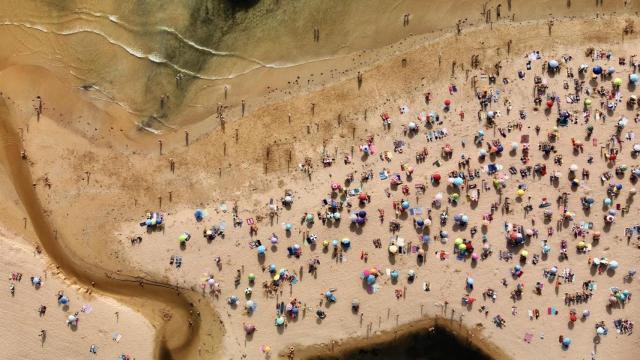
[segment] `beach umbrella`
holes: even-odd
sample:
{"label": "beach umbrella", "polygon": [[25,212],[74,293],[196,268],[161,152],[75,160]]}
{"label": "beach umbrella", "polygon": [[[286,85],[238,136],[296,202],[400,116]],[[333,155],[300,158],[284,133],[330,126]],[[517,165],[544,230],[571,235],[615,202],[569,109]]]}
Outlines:
{"label": "beach umbrella", "polygon": [[248,276],[248,281],[252,282],[255,281],[256,277],[255,274],[251,273]]}
{"label": "beach umbrella", "polygon": [[411,278],[415,277],[416,276],[416,272],[413,270],[409,270],[407,273],[408,277]]}
{"label": "beach umbrella", "polygon": [[477,261],[479,257],[479,255],[478,254],[474,252],[473,254],[472,252],[471,258],[473,261]]}
{"label": "beach umbrella", "polygon": [[199,222],[200,221],[204,218],[205,214],[205,212],[201,209],[196,209],[194,213],[195,220]]}
{"label": "beach umbrella", "polygon": [[587,244],[583,241],[579,241],[581,242],[578,242],[577,247],[580,249],[584,248],[586,245]]}
{"label": "beach umbrella", "polygon": [[270,241],[273,245],[277,244],[279,240],[277,236],[273,235],[272,235],[270,239]]}
{"label": "beach umbrella", "polygon": [[584,100],[584,105],[587,107],[591,106],[592,102],[592,100],[588,98]]}
{"label": "beach umbrella", "polygon": [[603,335],[605,333],[605,329],[602,327],[597,327],[596,332],[599,335]]}
{"label": "beach umbrella", "polygon": [[448,238],[448,232],[444,230],[443,229],[440,233],[440,236],[443,238]]}
{"label": "beach umbrella", "polygon": [[257,253],[261,255],[265,253],[266,249],[264,245],[259,245],[257,249]]}
{"label": "beach umbrella", "polygon": [[276,265],[274,264],[270,264],[269,268],[269,272],[272,273],[274,273],[276,270]]}
{"label": "beach umbrella", "polygon": [[388,251],[392,254],[396,254],[398,251],[398,247],[395,245],[390,245],[388,249]]}
{"label": "beach umbrella", "polygon": [[467,285],[469,286],[473,286],[474,284],[474,279],[470,277],[469,276],[466,280]]}
{"label": "beach umbrella", "polygon": [[238,297],[234,295],[233,295],[228,298],[227,297],[227,302],[231,305],[233,305],[237,303],[238,299]]}
{"label": "beach umbrella", "polygon": [[428,243],[430,240],[430,236],[428,235],[423,235],[422,238],[423,243]]}
{"label": "beach umbrella", "polygon": [[276,327],[277,326],[281,326],[283,325],[285,321],[284,317],[280,316],[278,316],[275,320]]}
{"label": "beach umbrella", "polygon": [[488,111],[490,112],[487,112],[487,116],[489,119],[493,119],[495,115],[496,114],[492,111]]}
{"label": "beach umbrella", "polygon": [[352,306],[354,308],[358,308],[360,306],[360,302],[359,299],[356,298],[352,299],[351,307]]}
{"label": "beach umbrella", "polygon": [[288,232],[292,230],[292,224],[288,223],[286,224],[285,225],[285,230]]}
{"label": "beach umbrella", "polygon": [[368,198],[366,193],[362,192],[358,195],[359,200],[362,201],[366,201]]}
{"label": "beach umbrella", "polygon": [[68,318],[68,323],[72,324],[76,322],[77,320],[76,316],[72,315],[69,315]]}
{"label": "beach umbrella", "polygon": [[449,99],[445,99],[444,101],[444,105],[447,107],[449,107],[451,104],[451,100]]}
{"label": "beach umbrella", "polygon": [[549,108],[553,107],[554,101],[552,99],[548,99],[546,102],[547,107]]}
{"label": "beach umbrella", "polygon": [[437,201],[441,201],[443,198],[443,194],[442,192],[438,192],[434,197],[434,200]]}
{"label": "beach umbrella", "polygon": [[562,342],[565,347],[567,347],[571,344],[572,340],[568,337],[564,337],[563,342]]}
{"label": "beach umbrella", "polygon": [[284,202],[287,204],[291,204],[293,201],[293,197],[289,195],[286,195],[284,198]]}
{"label": "beach umbrella", "polygon": [[598,75],[602,74],[603,70],[601,66],[597,65],[593,67],[592,70],[594,74]]}
{"label": "beach umbrella", "polygon": [[391,279],[396,280],[397,280],[399,276],[399,272],[395,270],[394,270],[392,271],[391,271],[390,275]]}
{"label": "beach umbrella", "polygon": [[39,285],[41,284],[41,280],[40,277],[36,276],[35,275],[32,279],[32,284],[35,285]]}
{"label": "beach umbrella", "polygon": [[454,178],[453,184],[456,186],[461,186],[464,182],[464,181],[461,177],[458,177]]}
{"label": "beach umbrella", "polygon": [[461,238],[457,238],[454,240],[454,244],[457,246],[460,246],[458,245],[463,244],[463,239]]}
{"label": "beach umbrella", "polygon": [[466,250],[466,245],[463,243],[461,243],[457,245],[459,251],[461,251],[461,252]]}
{"label": "beach umbrella", "polygon": [[456,201],[460,198],[460,194],[458,193],[454,193],[450,195],[451,200]]}
{"label": "beach umbrella", "polygon": [[578,165],[574,164],[571,164],[570,167],[570,171],[574,172],[578,170]]}
{"label": "beach umbrella", "polygon": [[423,219],[420,218],[416,220],[416,225],[419,227],[423,227],[424,225],[425,224]]}
{"label": "beach umbrella", "polygon": [[63,295],[64,296],[62,296],[58,299],[58,303],[63,305],[67,305],[69,303],[69,299],[68,297]]}
{"label": "beach umbrella", "polygon": [[306,221],[309,222],[313,221],[314,216],[312,215],[314,214],[308,213],[306,216]]}
{"label": "beach umbrella", "polygon": [[549,61],[548,64],[551,69],[554,69],[558,67],[559,65],[558,61],[557,61],[553,59]]}
{"label": "beach umbrella", "polygon": [[438,173],[434,173],[432,176],[433,181],[435,182],[439,182],[441,179],[441,175]]}
{"label": "beach umbrella", "polygon": [[480,149],[479,152],[480,156],[483,157],[487,155],[487,151],[484,149]]}
{"label": "beach umbrella", "polygon": [[402,201],[401,206],[404,210],[409,209],[410,205],[409,201],[406,200]]}
{"label": "beach umbrella", "polygon": [[605,198],[603,201],[604,205],[609,206],[612,204],[612,200],[609,198]]}
{"label": "beach umbrella", "polygon": [[413,130],[417,129],[417,126],[415,122],[409,122],[408,124],[408,128],[411,130]]}
{"label": "beach umbrella", "polygon": [[188,241],[189,237],[188,233],[184,232],[185,233],[180,234],[178,238],[179,242],[182,243],[186,243]]}
{"label": "beach umbrella", "polygon": [[522,256],[520,257],[525,257],[525,259],[528,255],[528,251],[526,250],[522,250],[520,254]]}
{"label": "beach umbrella", "polygon": [[526,191],[523,189],[518,189],[516,193],[518,197],[521,197],[525,195]]}
{"label": "beach umbrella", "polygon": [[366,211],[362,210],[360,210],[357,215],[358,217],[362,218],[366,218],[366,214],[367,215]]}
{"label": "beach umbrella", "polygon": [[368,284],[371,285],[375,283],[376,279],[375,275],[369,274],[366,279]]}
{"label": "beach umbrella", "polygon": [[253,334],[255,332],[256,328],[254,325],[250,324],[244,324],[243,326],[246,334],[249,335]]}
{"label": "beach umbrella", "polygon": [[640,77],[636,74],[634,73],[629,75],[629,78],[632,83],[634,83],[638,82],[639,78]]}
{"label": "beach umbrella", "polygon": [[611,66],[607,69],[607,73],[610,74],[616,73],[615,72],[615,68],[612,66]]}
{"label": "beach umbrella", "polygon": [[256,308],[257,307],[256,303],[252,300],[247,300],[245,304],[245,308],[250,311],[253,312]]}
{"label": "beach umbrella", "polygon": [[609,264],[609,268],[613,270],[616,270],[619,266],[618,262],[615,260],[611,260]]}
{"label": "beach umbrella", "polygon": [[335,220],[340,220],[341,218],[341,217],[340,213],[336,212],[334,213],[333,214]]}
{"label": "beach umbrella", "polygon": [[582,317],[584,318],[588,318],[586,317],[590,316],[590,311],[587,309],[585,309],[582,313]]}

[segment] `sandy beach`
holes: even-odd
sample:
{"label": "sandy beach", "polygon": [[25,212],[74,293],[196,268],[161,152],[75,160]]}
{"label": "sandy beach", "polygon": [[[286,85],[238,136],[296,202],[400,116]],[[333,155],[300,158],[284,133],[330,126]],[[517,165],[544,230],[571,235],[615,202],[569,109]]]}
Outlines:
{"label": "sandy beach", "polygon": [[[22,239],[3,230],[0,234],[5,255],[1,264],[2,272],[8,276],[2,280],[4,288],[8,290],[12,284],[16,290],[12,296],[3,296],[0,308],[7,330],[2,338],[3,357],[10,358],[37,359],[46,359],[58,356],[70,359],[85,359],[89,357],[91,347],[96,346],[95,358],[114,359],[123,354],[138,358],[150,358],[153,354],[154,330],[150,323],[140,314],[128,307],[112,299],[93,295],[82,291],[65,281],[64,276],[54,267],[47,264],[46,257],[42,254],[37,254],[36,250]],[[57,298],[60,291],[68,298],[68,305],[60,305]],[[75,316],[79,319],[76,327],[67,325],[68,316]],[[40,278],[38,286],[33,285],[31,277]],[[41,306],[45,306],[44,313],[40,315]],[[41,337],[41,330],[45,330],[45,338]]]}
{"label": "sandy beach", "polygon": [[[1,300],[6,329],[15,329],[0,345],[11,358],[88,358],[90,345],[96,344],[99,358],[187,359],[352,358],[360,351],[419,333],[446,331],[492,359],[533,359],[543,353],[553,359],[632,359],[640,340],[632,325],[640,314],[632,295],[640,290],[635,272],[640,256],[637,186],[640,177],[638,127],[638,36],[635,28],[638,6],[633,0],[524,3],[520,1],[440,4],[431,11],[413,2],[399,2],[384,16],[355,2],[351,5],[277,5],[269,1],[238,10],[212,2],[196,10],[181,4],[142,24],[133,20],[142,9],[87,3],[53,10],[49,18],[33,3],[7,13],[0,39],[13,54],[0,57],[0,165],[1,237],[7,255],[1,265],[7,289],[14,271],[25,275]],[[194,26],[219,13],[230,12],[237,23],[210,43]],[[318,21],[331,6],[344,8],[335,20]],[[64,311],[55,300],[61,289],[72,304]],[[277,25],[298,10],[300,23]],[[65,322],[77,311],[80,322],[74,331]],[[46,279],[38,291],[31,284],[31,275]],[[156,57],[125,55],[136,45],[136,51]],[[46,316],[38,317],[38,305],[47,304]],[[107,39],[108,46],[91,45],[98,39]],[[37,334],[46,327],[45,343]],[[310,33],[298,40],[300,28]]]}

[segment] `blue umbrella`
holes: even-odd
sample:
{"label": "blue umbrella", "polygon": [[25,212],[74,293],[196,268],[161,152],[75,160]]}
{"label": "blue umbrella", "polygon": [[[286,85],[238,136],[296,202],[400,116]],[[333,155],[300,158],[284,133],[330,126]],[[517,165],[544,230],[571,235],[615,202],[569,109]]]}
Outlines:
{"label": "blue umbrella", "polygon": [[565,337],[562,342],[565,347],[567,347],[571,344],[572,340],[568,337]]}
{"label": "blue umbrella", "polygon": [[390,273],[391,279],[392,279],[396,280],[399,276],[399,275],[398,271],[394,270]]}
{"label": "blue umbrella", "polygon": [[376,277],[373,275],[368,275],[367,279],[367,283],[370,285],[371,285],[376,282]]}
{"label": "blue umbrella", "polygon": [[454,185],[459,186],[463,184],[464,182],[464,180],[460,177],[456,177],[455,179],[454,177],[453,183]]}
{"label": "blue umbrella", "polygon": [[607,74],[611,74],[615,73],[615,68],[613,67],[609,67],[607,71],[609,73]]}
{"label": "blue umbrella", "polygon": [[205,216],[204,211],[200,209],[196,209],[194,213],[194,216],[197,222],[201,221],[204,217]]}
{"label": "blue umbrella", "polygon": [[405,210],[409,208],[410,207],[410,203],[409,202],[405,200],[406,201],[403,201],[401,205],[404,210],[405,208]]}
{"label": "blue umbrella", "polygon": [[595,66],[594,66],[592,70],[594,74],[599,75],[601,74],[603,70],[601,66],[597,65]]}
{"label": "blue umbrella", "polygon": [[260,245],[257,249],[258,254],[264,254],[266,250],[265,246],[264,245]]}
{"label": "blue umbrella", "polygon": [[362,218],[366,218],[367,214],[366,211],[362,210],[358,212],[358,217]]}
{"label": "blue umbrella", "polygon": [[638,75],[634,73],[629,76],[630,81],[634,83],[638,82],[639,78],[639,76]]}
{"label": "blue umbrella", "polygon": [[424,226],[424,220],[422,219],[418,219],[416,222],[417,226],[422,227]]}
{"label": "blue umbrella", "polygon": [[58,303],[64,305],[68,304],[69,302],[69,298],[66,296],[62,296],[58,299]]}
{"label": "blue umbrella", "polygon": [[422,237],[423,243],[428,243],[430,240],[430,236],[428,235],[423,235]]}

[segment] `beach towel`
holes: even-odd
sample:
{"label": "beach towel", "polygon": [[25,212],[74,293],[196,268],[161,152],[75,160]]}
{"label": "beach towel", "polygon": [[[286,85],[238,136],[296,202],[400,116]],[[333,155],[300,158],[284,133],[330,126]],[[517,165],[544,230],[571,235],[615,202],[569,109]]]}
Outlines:
{"label": "beach towel", "polygon": [[255,224],[255,222],[253,218],[250,218],[246,219],[247,224],[250,225],[250,226]]}
{"label": "beach towel", "polygon": [[117,343],[121,340],[122,336],[120,333],[113,333],[112,336],[112,340]]}
{"label": "beach towel", "polygon": [[422,215],[423,213],[423,208],[410,208],[409,211],[410,214],[413,215]]}
{"label": "beach towel", "polygon": [[530,308],[528,311],[528,313],[529,319],[532,320],[533,318],[533,312]]}
{"label": "beach towel", "polygon": [[529,333],[525,333],[524,337],[524,341],[528,343],[531,343],[532,337],[533,339],[533,334]]}
{"label": "beach towel", "polygon": [[81,312],[88,314],[91,313],[92,309],[92,306],[89,304],[83,304],[81,308]]}
{"label": "beach towel", "polygon": [[388,179],[388,173],[385,171],[380,171],[379,174],[380,180],[384,180]]}

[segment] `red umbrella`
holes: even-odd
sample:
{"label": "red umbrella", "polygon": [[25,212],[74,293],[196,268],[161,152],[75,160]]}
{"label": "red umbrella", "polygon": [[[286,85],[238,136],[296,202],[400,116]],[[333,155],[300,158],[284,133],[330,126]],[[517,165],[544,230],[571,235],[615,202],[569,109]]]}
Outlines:
{"label": "red umbrella", "polygon": [[444,105],[447,106],[447,107],[451,105],[451,100],[449,99],[445,99],[444,101]]}
{"label": "red umbrella", "polygon": [[441,175],[438,173],[434,173],[432,177],[434,181],[439,182],[441,179]]}
{"label": "red umbrella", "polygon": [[363,201],[367,200],[367,194],[363,192],[362,191],[359,195],[359,200]]}
{"label": "red umbrella", "polygon": [[553,106],[554,102],[552,99],[548,99],[550,100],[547,100],[546,104],[548,108],[551,108]]}

